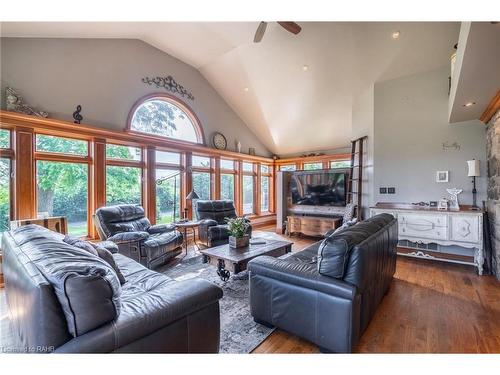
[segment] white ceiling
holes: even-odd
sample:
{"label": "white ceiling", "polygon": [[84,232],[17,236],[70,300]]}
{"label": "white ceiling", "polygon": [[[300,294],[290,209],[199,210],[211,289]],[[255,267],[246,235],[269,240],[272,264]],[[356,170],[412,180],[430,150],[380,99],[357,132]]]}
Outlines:
{"label": "white ceiling", "polygon": [[[457,57],[451,90],[449,110],[449,121],[452,123],[479,119],[491,100],[500,88],[500,24],[488,22],[467,22],[462,25],[460,32],[459,45],[457,52]],[[467,107],[463,105],[469,102],[475,102],[473,106]]]}
{"label": "white ceiling", "polygon": [[[448,64],[453,45],[457,42],[460,23],[391,23],[381,22],[359,23],[323,22],[299,22],[303,31],[296,36],[287,32],[275,23],[270,23],[262,42],[258,44],[251,42],[259,22],[223,23],[164,22],[160,23],[94,23],[2,23],[2,36],[24,37],[107,38],[135,38],[140,39],[197,68],[235,111],[274,154],[285,155],[307,151],[328,150],[348,146],[351,136],[351,106],[353,95],[376,82],[429,70]],[[396,29],[402,33],[396,41],[390,37]],[[302,70],[303,65],[309,65],[307,72]]]}

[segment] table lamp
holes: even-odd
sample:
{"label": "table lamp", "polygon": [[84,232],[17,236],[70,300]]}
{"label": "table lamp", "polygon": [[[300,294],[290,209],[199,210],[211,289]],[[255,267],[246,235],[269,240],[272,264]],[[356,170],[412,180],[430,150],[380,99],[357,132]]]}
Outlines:
{"label": "table lamp", "polygon": [[473,202],[471,208],[471,210],[477,210],[481,209],[477,206],[476,201],[477,190],[476,189],[476,177],[480,177],[480,161],[474,159],[472,160],[467,161],[468,167],[468,177],[472,177],[472,181],[473,187],[472,191],[473,197]]}
{"label": "table lamp", "polygon": [[[192,191],[186,196],[186,201],[190,201],[197,200],[200,198],[194,190],[190,190]],[[184,218],[187,219],[188,213],[188,209],[186,206],[184,210],[185,212]]]}

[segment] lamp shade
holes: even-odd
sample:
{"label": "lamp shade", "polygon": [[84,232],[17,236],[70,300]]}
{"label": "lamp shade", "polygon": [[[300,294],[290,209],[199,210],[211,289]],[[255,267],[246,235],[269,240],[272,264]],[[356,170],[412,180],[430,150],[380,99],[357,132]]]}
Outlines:
{"label": "lamp shade", "polygon": [[188,200],[199,199],[199,197],[195,191],[193,190],[186,196],[186,200]]}
{"label": "lamp shade", "polygon": [[468,177],[479,177],[480,175],[480,162],[481,161],[473,159],[475,160],[471,160],[467,161],[468,167]]}

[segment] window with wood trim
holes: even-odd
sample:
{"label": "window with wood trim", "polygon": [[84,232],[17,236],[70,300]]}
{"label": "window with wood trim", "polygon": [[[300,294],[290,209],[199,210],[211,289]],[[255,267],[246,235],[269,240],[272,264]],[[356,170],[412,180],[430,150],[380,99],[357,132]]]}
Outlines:
{"label": "window with wood trim", "polygon": [[89,210],[90,206],[89,191],[89,168],[92,161],[89,155],[89,142],[85,140],[67,138],[40,134],[36,134],[35,144],[36,148],[35,158],[36,162],[36,189],[37,217],[66,216],[68,223],[68,232],[73,235],[80,236],[88,236],[90,223]]}
{"label": "window with wood trim", "polygon": [[10,130],[4,129],[0,129],[0,149],[10,149],[11,147],[11,135]]}
{"label": "window with wood trim", "polygon": [[253,214],[256,212],[255,201],[255,185],[256,176],[254,170],[254,164],[249,162],[242,162],[242,171],[243,175],[242,182],[242,198],[243,214]]}
{"label": "window with wood trim", "polygon": [[38,160],[36,164],[37,176],[37,212],[39,217],[64,216],[67,218],[69,234],[77,236],[88,236],[88,173],[89,169],[87,164],[81,163],[52,161]]}
{"label": "window with wood trim", "polygon": [[106,205],[129,204],[142,204],[142,149],[139,147],[134,147],[122,145],[106,144]]}
{"label": "window with wood trim", "polygon": [[139,102],[135,104],[129,116],[129,121],[128,128],[129,130],[161,137],[193,143],[197,143],[204,144],[204,139],[203,132],[199,121],[193,111],[189,108],[187,104],[172,96],[164,94],[159,94],[142,98]]}
{"label": "window with wood trim", "polygon": [[282,164],[284,165],[280,165],[279,168],[280,171],[295,171],[296,169],[296,165],[294,164]]}
{"label": "window with wood trim", "polygon": [[211,199],[211,193],[210,172],[192,172],[192,183],[193,189],[197,194],[199,198],[203,200],[207,200]]}
{"label": "window with wood trim", "polygon": [[303,170],[318,170],[323,169],[323,163],[321,162],[316,162],[312,163],[304,163],[303,166]]}
{"label": "window with wood trim", "polygon": [[330,168],[333,169],[337,169],[335,168],[341,169],[346,168],[350,168],[351,164],[350,160],[342,160],[340,161],[330,161]]}
{"label": "window with wood trim", "polygon": [[220,198],[223,199],[235,201],[235,184],[236,178],[235,161],[227,159],[220,159]]}
{"label": "window with wood trim", "polygon": [[12,205],[12,185],[11,187],[12,164],[11,159],[13,155],[13,151],[11,147],[11,131],[7,129],[0,129],[0,149],[2,149],[2,156],[0,159],[0,234],[9,229],[9,225],[11,218],[13,206]]}
{"label": "window with wood trim", "polygon": [[157,167],[156,172],[156,223],[158,224],[171,223],[180,219],[182,206],[181,205],[181,169],[165,168],[161,168]]}
{"label": "window with wood trim", "polygon": [[5,231],[9,229],[9,224],[11,216],[11,187],[10,183],[11,179],[11,162],[10,158],[0,158],[0,234]]}
{"label": "window with wood trim", "polygon": [[260,209],[261,213],[270,212],[270,203],[272,199],[271,195],[271,191],[270,187],[272,182],[272,167],[268,165],[261,165],[260,189]]}
{"label": "window with wood trim", "polygon": [[181,165],[182,153],[173,151],[155,150],[156,166],[156,177],[155,181],[156,205],[156,223],[162,224],[167,223],[171,223],[182,218],[182,210],[184,206],[184,197],[181,196],[184,172],[183,166]]}

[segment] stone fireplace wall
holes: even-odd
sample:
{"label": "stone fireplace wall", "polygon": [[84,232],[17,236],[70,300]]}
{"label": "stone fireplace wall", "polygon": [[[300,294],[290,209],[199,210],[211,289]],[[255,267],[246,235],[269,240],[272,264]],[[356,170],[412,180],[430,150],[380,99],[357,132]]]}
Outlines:
{"label": "stone fireplace wall", "polygon": [[488,174],[487,205],[488,215],[490,223],[490,227],[492,247],[492,267],[495,275],[500,281],[500,109],[491,119],[487,125],[486,138],[487,142],[486,146],[488,169],[487,167]]}

